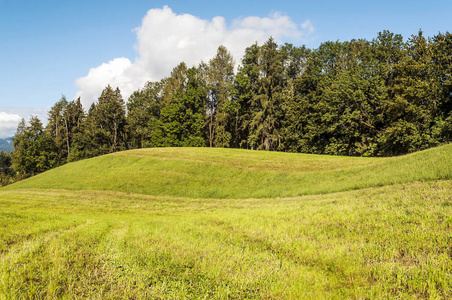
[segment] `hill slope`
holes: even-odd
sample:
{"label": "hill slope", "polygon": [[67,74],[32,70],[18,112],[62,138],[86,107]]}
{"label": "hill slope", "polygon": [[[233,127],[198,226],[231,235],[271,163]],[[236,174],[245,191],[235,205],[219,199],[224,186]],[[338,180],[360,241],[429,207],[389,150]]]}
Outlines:
{"label": "hill slope", "polygon": [[[452,252],[451,248],[452,208],[451,144],[406,156],[393,158],[355,158],[219,149],[198,149],[171,148],[128,151],[69,164],[7,187],[0,189],[0,299],[240,299],[452,299]],[[344,192],[282,198],[278,196],[323,193],[340,190]]]}
{"label": "hill slope", "polygon": [[154,195],[176,196],[195,198],[248,198],[283,197],[327,193],[416,181],[452,179],[452,145],[446,145],[405,156],[389,158],[358,158],[284,153],[228,149],[190,148],[159,148],[125,151],[68,164],[7,187],[9,189],[31,188],[81,190],[105,190]]}

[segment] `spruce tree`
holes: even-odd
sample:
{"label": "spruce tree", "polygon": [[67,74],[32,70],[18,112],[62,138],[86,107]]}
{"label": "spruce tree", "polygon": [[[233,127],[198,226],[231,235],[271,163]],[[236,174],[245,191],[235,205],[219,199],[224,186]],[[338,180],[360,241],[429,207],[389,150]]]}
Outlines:
{"label": "spruce tree", "polygon": [[281,143],[281,135],[282,105],[282,91],[285,84],[283,74],[284,61],[278,50],[278,44],[271,38],[260,48],[258,69],[260,75],[257,82],[257,89],[256,93],[251,100],[252,105],[251,108],[250,133],[248,141],[253,149],[277,150]]}
{"label": "spruce tree", "polygon": [[54,104],[51,108],[48,113],[48,122],[46,128],[47,133],[52,137],[56,146],[58,154],[58,164],[60,165],[65,164],[69,155],[69,150],[67,146],[68,135],[66,129],[64,117],[66,109],[68,102],[64,94],[59,101]]}
{"label": "spruce tree", "polygon": [[161,107],[163,102],[162,95],[163,82],[148,82],[143,90],[135,91],[129,98],[127,105],[127,130],[129,134],[129,139],[132,148],[141,148],[152,145],[157,144],[156,135],[159,130],[158,127]]}
{"label": "spruce tree", "polygon": [[210,147],[229,147],[232,135],[231,134],[231,114],[232,110],[231,99],[231,90],[234,77],[234,62],[232,56],[224,46],[220,46],[217,51],[216,55],[209,63],[207,74],[207,86],[208,90],[206,108],[209,132],[209,143]]}
{"label": "spruce tree", "polygon": [[119,89],[114,90],[108,85],[103,91],[99,99],[96,107],[93,113],[94,126],[100,129],[96,131],[97,138],[102,145],[106,145],[108,153],[124,150],[126,146],[125,139],[126,141],[125,130],[126,121],[125,104]]}
{"label": "spruce tree", "polygon": [[28,126],[25,126],[24,119],[19,125],[13,142],[15,150],[14,150],[13,155],[16,166],[15,167],[18,172],[22,174],[33,175],[37,174],[57,166],[58,162],[58,157],[57,148],[54,141],[44,129],[42,123],[37,116],[32,116]]}
{"label": "spruce tree", "polygon": [[252,100],[257,92],[257,86],[259,75],[258,67],[260,47],[256,43],[245,49],[245,53],[237,74],[234,79],[232,94],[232,110],[234,122],[233,129],[234,127],[232,143],[234,147],[249,149],[250,145],[248,139],[250,132],[250,125],[252,118]]}

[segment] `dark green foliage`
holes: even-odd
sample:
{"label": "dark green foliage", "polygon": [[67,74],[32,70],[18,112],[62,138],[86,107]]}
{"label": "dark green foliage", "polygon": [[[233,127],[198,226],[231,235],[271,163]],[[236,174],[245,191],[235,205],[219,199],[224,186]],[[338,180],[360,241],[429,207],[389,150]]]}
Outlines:
{"label": "dark green foliage", "polygon": [[125,104],[123,100],[119,89],[114,90],[108,85],[103,91],[97,103],[93,103],[86,118],[74,136],[75,140],[73,150],[71,154],[71,159],[76,160],[110,153],[126,149],[126,143],[127,139],[125,130],[126,126],[126,121]]}
{"label": "dark green foliage", "polygon": [[129,98],[127,105],[128,114],[127,115],[127,127],[129,135],[129,141],[131,148],[141,148],[152,145],[151,142],[155,140],[159,130],[158,126],[162,102],[162,94],[163,82],[148,82],[143,90],[134,92]]}
{"label": "dark green foliage", "polygon": [[0,186],[2,186],[6,185],[15,181],[15,177],[16,173],[12,166],[12,158],[10,153],[5,153],[7,152],[0,151]]}
{"label": "dark green foliage", "polygon": [[232,56],[223,45],[218,48],[217,54],[209,63],[207,70],[207,87],[208,89],[206,105],[206,114],[209,131],[209,145],[217,147],[229,147],[232,136],[231,132],[233,127],[233,107],[231,99],[231,94],[232,84],[234,77],[234,66]]}
{"label": "dark green foliage", "polygon": [[432,64],[431,69],[432,67],[433,76],[436,78],[439,90],[438,95],[438,103],[439,113],[444,117],[449,117],[452,110],[452,34],[448,32],[444,34],[440,33],[432,38],[430,46],[431,48]]}
{"label": "dark green foliage", "polygon": [[46,127],[47,134],[53,138],[55,145],[57,149],[58,157],[58,165],[65,163],[69,154],[67,143],[68,141],[68,133],[66,129],[66,124],[64,116],[68,102],[63,94],[61,99],[52,107],[48,113],[48,123]]}
{"label": "dark green foliage", "polygon": [[[382,80],[377,76],[373,76],[375,61],[371,56],[369,43],[360,40],[342,44],[334,43],[327,44],[313,54],[313,64],[308,71],[314,70],[314,75],[303,76],[301,86],[301,94],[305,93],[310,101],[306,103],[307,113],[313,117],[307,119],[305,140],[305,144],[301,151],[346,155],[371,155],[374,142],[374,138],[383,117],[379,103],[385,99],[386,95]],[[320,65],[327,66],[322,68],[315,64],[323,61]],[[317,81],[314,86],[312,82],[312,76]],[[309,147],[315,151],[308,151]]]}
{"label": "dark green foliage", "polygon": [[234,128],[233,147],[249,149],[248,137],[250,133],[250,125],[252,117],[251,112],[252,100],[257,91],[257,83],[259,74],[258,67],[259,46],[256,43],[245,49],[245,54],[242,60],[242,66],[240,66],[237,74],[235,77],[233,87],[233,98]]}
{"label": "dark green foliage", "polygon": [[70,102],[66,100],[65,96],[61,96],[63,97],[52,107],[48,113],[48,123],[46,127],[46,131],[53,139],[57,149],[58,155],[58,165],[64,164],[68,161],[73,160],[75,154],[71,153],[71,149],[73,142],[77,135],[81,133],[81,127],[84,116],[84,111],[79,98]]}
{"label": "dark green foliage", "polygon": [[[198,68],[194,68],[187,69],[182,66],[178,67],[181,72],[177,74],[184,78],[184,81],[180,83],[174,91],[172,98],[162,109],[160,121],[161,135],[161,140],[158,146],[172,146],[195,147],[206,146],[205,119],[205,107],[206,91],[203,83],[202,74]],[[173,77],[175,82],[178,77]]]}
{"label": "dark green foliage", "polygon": [[73,156],[74,157],[72,149],[74,145],[74,141],[81,135],[83,134],[82,127],[84,122],[85,114],[81,102],[79,98],[70,102],[69,102],[64,113],[63,117],[67,138],[66,143],[69,155],[68,160],[74,160]]}
{"label": "dark green foliage", "polygon": [[15,150],[13,153],[14,160],[16,165],[15,168],[20,174],[29,174],[34,175],[57,166],[59,161],[58,149],[54,141],[49,134],[45,132],[41,121],[37,117],[32,116],[27,127],[24,120],[22,120],[18,127],[14,140],[14,146]]}
{"label": "dark green foliage", "polygon": [[14,175],[15,172],[14,171],[12,167],[12,159],[10,154],[2,151],[0,153],[0,175],[9,176]]}
{"label": "dark green foliage", "polygon": [[449,141],[451,130],[449,115],[450,111],[450,82],[447,73],[450,68],[450,34],[440,34],[432,39],[425,39],[421,33],[412,36],[405,44],[401,36],[384,31],[373,41],[330,42],[324,43],[308,57],[304,70],[294,83],[295,90],[286,92],[284,149],[290,151],[362,156],[378,155],[383,156],[397,155],[417,151]]}
{"label": "dark green foliage", "polygon": [[70,153],[71,160],[78,160],[86,158],[92,157],[106,153],[105,145],[101,145],[100,142],[97,138],[96,131],[97,133],[96,125],[94,121],[94,114],[97,104],[93,103],[90,108],[88,114],[80,125],[79,131],[74,136],[74,142],[71,149],[71,155]]}
{"label": "dark green foliage", "polygon": [[109,85],[102,93],[101,97],[99,99],[93,114],[94,124],[97,128],[96,134],[99,141],[99,144],[107,146],[107,152],[114,152],[125,149],[125,140],[126,142],[125,129],[126,121],[125,104],[123,100],[119,89],[113,90]]}
{"label": "dark green foliage", "polygon": [[256,84],[257,88],[256,92],[251,99],[251,109],[250,132],[248,141],[252,149],[277,150],[281,144],[281,120],[283,119],[282,102],[282,92],[286,82],[284,76],[284,63],[282,55],[278,50],[278,46],[271,37],[261,48],[259,53],[258,66],[259,76]]}

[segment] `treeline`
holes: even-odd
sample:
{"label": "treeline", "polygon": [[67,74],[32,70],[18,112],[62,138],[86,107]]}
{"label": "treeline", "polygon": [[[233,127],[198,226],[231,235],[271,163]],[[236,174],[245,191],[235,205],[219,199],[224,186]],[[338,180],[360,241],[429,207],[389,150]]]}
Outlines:
{"label": "treeline", "polygon": [[3,186],[19,180],[23,177],[15,171],[12,166],[12,157],[10,153],[6,152],[0,151],[0,186]]}
{"label": "treeline", "polygon": [[28,126],[24,121],[19,125],[14,142],[14,164],[17,171],[24,174],[35,174],[67,162],[127,149],[150,147],[222,147],[357,156],[389,156],[409,153],[448,142],[452,139],[452,36],[449,32],[426,39],[421,32],[404,41],[401,35],[384,31],[371,41],[355,40],[344,42],[326,42],[313,50],[288,44],[278,46],[271,37],[264,45],[254,44],[247,48],[236,73],[231,55],[225,47],[220,46],[215,57],[208,62],[189,69],[184,62],[175,67],[169,77],[157,82],[149,82],[141,89],[132,94],[126,104],[119,90],[106,87],[97,101],[85,113],[79,99],[68,102],[64,97],[53,106],[48,114],[48,125],[44,128],[40,120],[33,116]]}

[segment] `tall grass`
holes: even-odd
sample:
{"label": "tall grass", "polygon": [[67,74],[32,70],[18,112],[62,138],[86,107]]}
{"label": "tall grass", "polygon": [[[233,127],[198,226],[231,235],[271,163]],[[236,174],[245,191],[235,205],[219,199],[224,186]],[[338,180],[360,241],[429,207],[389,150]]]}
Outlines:
{"label": "tall grass", "polygon": [[452,297],[452,254],[451,249],[452,207],[452,180],[397,185],[331,194],[279,199],[198,199],[150,196],[103,191],[27,190],[0,190],[0,298],[14,299],[18,298],[163,299],[296,299],[392,298],[411,299],[427,298],[434,299]]}

